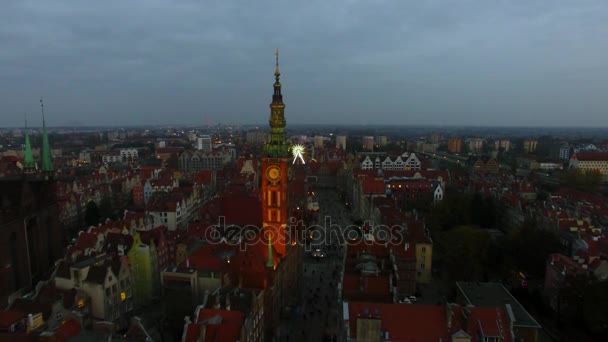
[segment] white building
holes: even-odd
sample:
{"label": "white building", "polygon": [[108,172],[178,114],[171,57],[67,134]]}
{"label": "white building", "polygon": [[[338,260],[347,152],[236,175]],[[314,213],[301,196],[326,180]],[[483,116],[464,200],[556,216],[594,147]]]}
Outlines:
{"label": "white building", "polygon": [[149,204],[146,209],[147,217],[153,221],[153,226],[165,225],[171,231],[184,228],[189,215],[186,210],[186,204],[184,200],[159,200],[159,201]]}
{"label": "white building", "polygon": [[138,155],[138,150],[135,148],[127,148],[125,149],[121,149],[120,152],[121,161],[124,163],[128,163],[137,162],[139,158]]}
{"label": "white building", "polygon": [[100,257],[93,257],[71,265],[66,261],[61,261],[58,266],[55,275],[55,286],[60,289],[67,290],[74,288],[79,289],[86,293],[91,299],[91,314],[95,318],[112,322],[120,317],[120,315],[133,310],[131,273],[128,264],[127,260],[123,258],[119,263],[107,260],[103,255]]}
{"label": "white building", "polygon": [[205,152],[211,152],[212,150],[212,141],[211,136],[207,135],[203,135],[197,138],[197,140],[196,149]]}
{"label": "white building", "polygon": [[395,157],[386,156],[385,158],[377,157],[373,160],[367,155],[361,162],[360,166],[362,170],[380,169],[390,171],[415,170],[421,170],[422,165],[420,161],[414,153],[408,153],[406,152],[399,156]]}
{"label": "white building", "polygon": [[507,139],[501,139],[495,141],[495,150],[499,150],[502,149],[506,152],[510,151],[511,149],[511,141]]}
{"label": "white building", "polygon": [[106,164],[118,163],[122,161],[120,154],[106,154],[102,156],[102,161],[105,165]]}
{"label": "white building", "polygon": [[336,136],[336,148],[339,149],[346,150],[346,136]]}
{"label": "white building", "polygon": [[479,153],[482,151],[483,147],[484,140],[479,138],[472,138],[467,140],[467,142],[469,150],[472,153]]}

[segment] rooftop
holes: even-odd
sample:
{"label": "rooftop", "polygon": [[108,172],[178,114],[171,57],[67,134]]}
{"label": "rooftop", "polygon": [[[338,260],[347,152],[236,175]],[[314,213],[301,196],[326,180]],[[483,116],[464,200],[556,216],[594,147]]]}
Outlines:
{"label": "rooftop", "polygon": [[457,282],[456,286],[464,296],[468,304],[480,307],[498,307],[506,304],[510,304],[515,320],[513,326],[541,328],[540,324],[526,311],[523,307],[509,292],[501,283],[484,283],[462,282]]}

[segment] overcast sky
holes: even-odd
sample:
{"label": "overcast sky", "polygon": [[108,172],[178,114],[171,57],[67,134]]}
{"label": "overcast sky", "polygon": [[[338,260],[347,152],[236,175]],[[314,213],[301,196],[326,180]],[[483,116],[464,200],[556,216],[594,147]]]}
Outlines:
{"label": "overcast sky", "polygon": [[32,121],[39,118],[39,96],[44,97],[48,125],[115,125],[156,124],[267,123],[272,92],[275,47],[280,49],[283,90],[287,123],[353,124],[524,125],[535,126],[608,126],[608,0],[319,0],[102,0],[88,1],[58,0],[3,0],[0,9],[0,126],[22,126],[25,111]]}

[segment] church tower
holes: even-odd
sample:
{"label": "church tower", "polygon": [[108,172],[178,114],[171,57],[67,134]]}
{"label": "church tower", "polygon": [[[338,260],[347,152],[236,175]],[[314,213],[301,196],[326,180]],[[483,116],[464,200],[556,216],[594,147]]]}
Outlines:
{"label": "church tower", "polygon": [[274,91],[270,108],[270,133],[264,147],[264,156],[262,160],[262,206],[263,228],[266,234],[271,240],[275,251],[284,258],[286,254],[286,230],[288,218],[288,174],[289,146],[286,141],[284,110],[285,106],[282,99],[279,64],[279,53],[277,48],[275,53],[276,59]]}
{"label": "church tower", "polygon": [[44,112],[44,107],[42,97],[40,101],[41,105],[42,119],[42,144],[41,157],[42,171],[48,175],[48,174],[53,172],[53,167],[51,155],[51,151],[47,132],[46,127]]}
{"label": "church tower", "polygon": [[34,159],[29,136],[29,132],[27,124],[27,120],[26,119],[25,126],[25,138],[24,161],[24,173],[31,173],[35,172],[36,167]]}

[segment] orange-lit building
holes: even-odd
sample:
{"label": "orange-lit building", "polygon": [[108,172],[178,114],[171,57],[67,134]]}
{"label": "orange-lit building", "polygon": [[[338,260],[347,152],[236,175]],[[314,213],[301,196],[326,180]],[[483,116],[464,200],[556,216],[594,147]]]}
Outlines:
{"label": "orange-lit building", "polygon": [[462,152],[463,144],[463,140],[459,138],[452,138],[448,140],[448,151],[451,153],[460,153]]}

